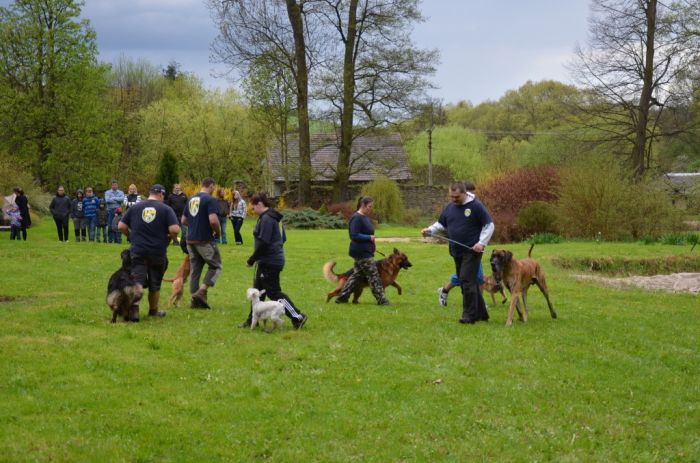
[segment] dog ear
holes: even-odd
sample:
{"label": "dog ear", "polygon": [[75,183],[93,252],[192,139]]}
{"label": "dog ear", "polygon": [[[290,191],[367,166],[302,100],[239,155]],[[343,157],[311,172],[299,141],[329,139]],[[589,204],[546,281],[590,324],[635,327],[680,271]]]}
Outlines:
{"label": "dog ear", "polygon": [[400,251],[396,248],[394,248],[393,251],[394,254],[400,254]]}
{"label": "dog ear", "polygon": [[508,251],[505,251],[505,264],[508,265],[511,261],[513,256],[512,252]]}

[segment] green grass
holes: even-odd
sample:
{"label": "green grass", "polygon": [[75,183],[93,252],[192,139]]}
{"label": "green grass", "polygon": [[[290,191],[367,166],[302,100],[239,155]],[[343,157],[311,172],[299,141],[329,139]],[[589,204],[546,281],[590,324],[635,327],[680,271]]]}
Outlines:
{"label": "green grass", "polygon": [[[459,325],[458,292],[451,293],[449,308],[438,307],[435,292],[453,270],[446,246],[419,243],[379,243],[379,251],[388,252],[395,246],[407,253],[415,266],[398,277],[405,294],[387,289],[394,306],[379,309],[366,290],[358,306],[325,304],[325,294],[334,286],[322,279],[321,266],[328,259],[337,259],[339,271],[350,267],[346,231],[287,231],[287,267],[282,274],[282,287],[310,317],[305,329],[293,332],[289,323],[273,334],[236,329],[249,310],[244,295],[253,275],[244,263],[251,251],[251,220],[244,225],[245,246],[222,246],[224,270],[209,298],[214,310],[169,309],[166,319],[144,320],[140,324],[109,323],[110,313],[104,301],[107,279],[119,264],[117,245],[54,242],[54,226],[47,221],[29,232],[30,242],[11,242],[6,234],[0,234],[0,296],[15,296],[16,301],[0,304],[0,461],[280,461],[284,462],[413,461],[698,461],[700,450],[698,307],[698,296],[600,287],[579,280],[551,263],[554,258],[611,257],[662,257],[686,251],[676,246],[572,242],[536,246],[532,253],[544,266],[559,319],[551,320],[541,294],[530,292],[530,322],[506,329],[504,307],[491,308],[492,322],[470,326]],[[380,227],[377,236],[417,236],[417,229]],[[520,257],[527,252],[527,243],[505,246]],[[170,275],[182,256],[172,247]]]}

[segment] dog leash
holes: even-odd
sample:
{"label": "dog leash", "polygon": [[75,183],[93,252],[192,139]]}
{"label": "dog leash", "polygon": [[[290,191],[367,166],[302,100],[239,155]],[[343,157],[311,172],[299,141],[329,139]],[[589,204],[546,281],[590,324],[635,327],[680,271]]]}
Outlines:
{"label": "dog leash", "polygon": [[462,243],[451,239],[441,235],[432,234],[430,236],[450,242],[463,247],[474,253],[478,253],[473,248]]}

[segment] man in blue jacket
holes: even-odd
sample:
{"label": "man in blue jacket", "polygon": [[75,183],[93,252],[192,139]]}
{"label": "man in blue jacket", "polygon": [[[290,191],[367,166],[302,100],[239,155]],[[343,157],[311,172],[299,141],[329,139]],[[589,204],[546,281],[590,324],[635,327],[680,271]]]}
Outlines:
{"label": "man in blue jacket", "polygon": [[421,231],[423,236],[429,236],[445,232],[450,240],[449,251],[454,260],[456,271],[459,277],[463,298],[463,312],[459,323],[472,324],[479,321],[488,321],[489,317],[483,297],[480,291],[477,277],[483,251],[491,238],[495,229],[492,219],[485,206],[472,194],[467,192],[463,182],[454,182],[450,187],[449,192],[450,202],[442,212],[437,222]]}

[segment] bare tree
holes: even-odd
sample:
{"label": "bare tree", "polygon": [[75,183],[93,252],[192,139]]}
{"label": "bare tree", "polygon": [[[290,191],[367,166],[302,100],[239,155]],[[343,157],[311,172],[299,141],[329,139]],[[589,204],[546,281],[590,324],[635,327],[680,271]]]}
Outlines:
{"label": "bare tree", "polygon": [[420,50],[415,47],[410,38],[412,24],[423,20],[418,7],[419,0],[320,0],[319,12],[326,27],[330,26],[335,33],[335,49],[330,51],[334,58],[325,63],[319,91],[317,96],[330,104],[331,117],[340,126],[339,141],[339,153],[334,182],[334,200],[341,201],[348,199],[349,177],[353,174],[351,156],[353,141],[358,137],[372,130],[385,127],[405,115],[410,108],[414,108],[423,91],[431,85],[425,78],[434,72],[434,65],[438,58],[437,52]]}
{"label": "bare tree", "polygon": [[685,30],[687,15],[697,0],[688,0],[667,4],[653,0],[593,0],[588,49],[577,48],[575,61],[571,66],[572,73],[577,82],[589,90],[587,99],[580,109],[588,113],[587,125],[603,135],[602,139],[618,143],[623,153],[629,155],[634,176],[639,180],[650,165],[653,142],[662,136],[670,134],[661,125],[664,110],[687,101],[688,97],[676,83],[687,75],[697,57],[698,38]]}
{"label": "bare tree", "polygon": [[220,32],[212,46],[213,57],[219,62],[229,65],[232,71],[244,76],[252,65],[259,62],[261,57],[265,57],[268,66],[278,69],[280,74],[286,70],[293,76],[297,102],[295,109],[298,121],[300,159],[298,197],[299,204],[306,204],[310,198],[310,182],[313,175],[310,160],[310,143],[308,97],[308,74],[313,62],[313,52],[307,43],[321,43],[307,38],[314,36],[314,29],[309,27],[309,15],[306,8],[313,4],[313,0],[287,0],[283,2],[276,0],[206,0]]}

